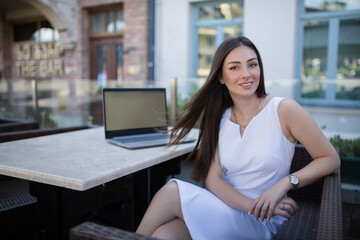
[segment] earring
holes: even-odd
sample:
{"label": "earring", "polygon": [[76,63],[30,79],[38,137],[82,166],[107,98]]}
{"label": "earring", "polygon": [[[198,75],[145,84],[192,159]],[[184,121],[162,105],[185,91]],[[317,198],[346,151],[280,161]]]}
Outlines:
{"label": "earring", "polygon": [[220,81],[220,85],[221,83],[223,86],[224,82],[223,79],[220,79],[219,83]]}

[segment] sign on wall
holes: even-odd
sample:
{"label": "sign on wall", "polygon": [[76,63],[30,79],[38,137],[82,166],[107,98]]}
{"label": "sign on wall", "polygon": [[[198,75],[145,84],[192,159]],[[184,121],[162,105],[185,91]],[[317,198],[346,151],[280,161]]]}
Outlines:
{"label": "sign on wall", "polygon": [[44,42],[40,43],[17,43],[13,45],[13,50],[15,73],[15,77],[22,77],[26,78],[30,77],[35,78],[60,77],[64,75],[64,62],[62,58],[64,50],[61,42]]}

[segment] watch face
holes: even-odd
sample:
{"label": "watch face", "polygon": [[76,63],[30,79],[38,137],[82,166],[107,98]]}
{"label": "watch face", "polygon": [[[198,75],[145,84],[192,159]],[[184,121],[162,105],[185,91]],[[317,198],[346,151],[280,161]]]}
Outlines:
{"label": "watch face", "polygon": [[298,182],[299,182],[297,177],[293,177],[292,180],[293,185],[294,184],[298,184]]}
{"label": "watch face", "polygon": [[294,175],[290,175],[290,183],[294,185],[298,185],[299,181],[297,177]]}

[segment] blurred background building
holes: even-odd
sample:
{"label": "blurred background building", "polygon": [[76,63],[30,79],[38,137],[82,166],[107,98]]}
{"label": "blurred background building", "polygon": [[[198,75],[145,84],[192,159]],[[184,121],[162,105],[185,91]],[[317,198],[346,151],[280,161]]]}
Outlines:
{"label": "blurred background building", "polygon": [[261,0],[219,1],[164,1],[157,1],[156,10],[156,59],[155,75],[160,80],[164,81],[174,76],[178,77],[180,82],[184,79],[206,77],[209,71],[214,49],[226,38],[239,35],[244,35],[250,38],[257,46],[261,54],[264,65],[265,79],[267,90],[270,94],[274,95],[294,98],[302,104],[313,116],[328,135],[338,133],[344,136],[360,136],[360,1],[356,0],[293,0],[289,1],[275,0],[271,1]]}
{"label": "blurred background building", "polygon": [[244,35],[250,38],[258,47],[263,59],[267,91],[272,95],[294,98],[309,111],[328,136],[338,134],[351,138],[360,136],[360,0],[271,0],[227,0],[221,1],[164,0],[0,0],[0,114],[12,117],[52,120],[55,126],[77,125],[88,121],[102,125],[101,87],[154,86],[170,88],[170,78],[177,77],[179,102],[185,102],[204,82],[209,71],[214,51],[221,42],[229,37]]}

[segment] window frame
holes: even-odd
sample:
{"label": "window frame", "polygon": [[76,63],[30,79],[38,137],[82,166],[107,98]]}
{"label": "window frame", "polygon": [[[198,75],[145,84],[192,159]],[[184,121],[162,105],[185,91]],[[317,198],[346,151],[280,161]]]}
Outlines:
{"label": "window frame", "polygon": [[[106,13],[105,16],[105,24],[104,29],[107,29],[108,19],[108,14],[109,12],[113,12],[113,19],[116,23],[116,16],[117,11],[123,11],[124,14],[124,10],[122,5],[117,5],[115,6],[109,6],[100,8],[92,9],[89,10],[89,34],[90,38],[97,38],[110,37],[114,37],[123,36],[124,30],[120,31],[108,32],[100,32],[96,33],[92,32],[93,22],[93,14],[98,13],[102,13],[100,12]],[[115,24],[114,29],[116,29],[116,25]]]}
{"label": "window frame", "polygon": [[[199,21],[199,11],[200,7],[205,5],[208,6],[216,5],[220,3],[241,3],[241,0],[229,0],[227,1],[214,1],[208,2],[210,1],[199,2],[193,3],[193,27],[192,34],[193,38],[192,41],[193,47],[192,56],[192,62],[191,77],[196,78],[202,78],[197,75],[198,61],[198,44],[199,40],[198,29],[201,28],[216,28],[215,47],[214,52],[218,46],[223,42],[223,28],[230,26],[239,26],[244,27],[244,18],[236,18],[229,20],[223,19],[211,20],[207,20]],[[242,7],[244,8],[244,3]]]}
{"label": "window frame", "polygon": [[[298,18],[297,29],[296,58],[295,62],[296,66],[295,71],[295,76],[298,81],[295,87],[295,98],[302,104],[312,106],[346,107],[360,107],[360,101],[356,100],[336,99],[336,82],[337,64],[339,40],[340,20],[358,19],[360,15],[360,10],[351,10],[331,12],[319,12],[305,13],[305,7],[304,0],[298,0],[297,13]],[[304,28],[304,23],[311,20],[328,21],[329,25],[328,36],[327,63],[327,80],[331,80],[331,82],[326,84],[325,98],[321,99],[311,98],[301,98],[302,90],[302,72]]]}

